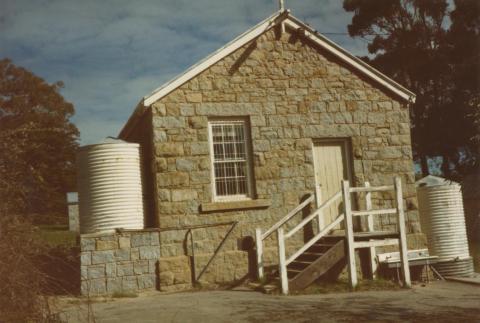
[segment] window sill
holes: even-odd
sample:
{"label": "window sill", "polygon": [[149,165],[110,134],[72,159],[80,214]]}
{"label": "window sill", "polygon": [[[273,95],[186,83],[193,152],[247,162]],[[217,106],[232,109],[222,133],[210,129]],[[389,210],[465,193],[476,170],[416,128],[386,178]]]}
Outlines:
{"label": "window sill", "polygon": [[243,200],[235,201],[221,202],[201,203],[201,212],[212,212],[218,211],[237,210],[243,209],[260,208],[268,208],[271,204],[271,200],[267,199],[256,199],[252,200]]}

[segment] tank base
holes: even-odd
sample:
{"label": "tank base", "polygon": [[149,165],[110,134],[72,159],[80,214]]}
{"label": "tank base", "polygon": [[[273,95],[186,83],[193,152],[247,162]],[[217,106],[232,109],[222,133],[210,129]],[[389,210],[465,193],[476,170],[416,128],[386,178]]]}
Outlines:
{"label": "tank base", "polygon": [[435,269],[443,276],[471,277],[474,273],[473,260],[472,256],[467,258],[463,259],[444,262],[440,262],[434,265]]}

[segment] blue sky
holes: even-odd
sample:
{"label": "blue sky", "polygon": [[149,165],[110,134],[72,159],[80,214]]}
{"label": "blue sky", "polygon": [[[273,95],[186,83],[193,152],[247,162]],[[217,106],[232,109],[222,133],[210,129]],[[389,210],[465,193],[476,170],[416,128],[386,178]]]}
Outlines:
{"label": "blue sky", "polygon": [[[278,7],[278,0],[140,0],[136,1],[120,0],[74,0],[0,0],[0,58],[8,57],[17,65],[25,67],[50,82],[64,80],[63,96],[75,105],[76,114],[73,120],[81,132],[81,145],[95,143],[107,136],[116,136],[141,98],[210,53],[273,13]],[[286,0],[286,7],[292,10],[292,14],[324,33],[346,33],[352,14],[344,12],[341,0]],[[353,39],[345,35],[326,35],[355,55],[366,55],[366,43],[360,39]]]}

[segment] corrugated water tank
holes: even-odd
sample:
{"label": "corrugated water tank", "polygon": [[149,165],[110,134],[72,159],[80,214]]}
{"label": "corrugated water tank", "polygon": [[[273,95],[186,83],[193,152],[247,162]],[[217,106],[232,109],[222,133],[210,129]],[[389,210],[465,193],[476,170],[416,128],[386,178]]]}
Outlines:
{"label": "corrugated water tank", "polygon": [[78,189],[80,220],[80,233],[89,233],[113,230],[117,228],[130,229],[144,229],[144,223],[141,176],[139,144],[126,142],[116,139],[107,139],[102,143],[84,146],[80,148],[77,157]]}
{"label": "corrugated water tank", "polygon": [[439,257],[439,263],[435,266],[440,273],[445,276],[471,276],[473,273],[473,260],[469,253],[461,188],[459,184],[445,179],[429,175],[416,183],[422,231],[427,235],[428,246],[431,254]]}

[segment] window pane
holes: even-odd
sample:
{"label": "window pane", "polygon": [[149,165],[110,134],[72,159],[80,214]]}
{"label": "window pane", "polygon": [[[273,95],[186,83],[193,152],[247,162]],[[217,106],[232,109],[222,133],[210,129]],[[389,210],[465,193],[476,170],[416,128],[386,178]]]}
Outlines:
{"label": "window pane", "polygon": [[242,125],[235,125],[235,141],[238,142],[243,142],[244,140],[244,126]]}
{"label": "window pane", "polygon": [[246,158],[245,151],[245,144],[243,143],[237,143],[236,146],[236,158],[239,159],[244,159]]}
{"label": "window pane", "polygon": [[218,142],[222,142],[222,126],[218,125],[213,125],[212,127],[212,131],[213,141],[214,143]]}
{"label": "window pane", "polygon": [[237,163],[236,164],[236,169],[237,177],[246,177],[246,171],[245,166],[246,166],[244,162],[239,162]]}
{"label": "window pane", "polygon": [[233,163],[225,163],[226,169],[226,177],[235,177],[235,164]]}
{"label": "window pane", "polygon": [[247,183],[245,179],[241,179],[239,180],[238,181],[238,189],[237,194],[247,194]]}
{"label": "window pane", "polygon": [[223,144],[219,143],[221,144],[215,144],[213,145],[214,153],[214,159],[217,160],[223,160],[225,159],[225,155],[224,148]]}
{"label": "window pane", "polygon": [[228,195],[226,189],[225,181],[222,179],[217,179],[216,182],[216,191],[218,196],[223,196]]}
{"label": "window pane", "polygon": [[223,138],[224,142],[233,142],[235,136],[234,129],[233,125],[225,125],[223,128],[224,134],[223,132],[224,137]]}
{"label": "window pane", "polygon": [[220,178],[224,178],[226,176],[225,173],[225,164],[221,163],[217,163],[214,165],[215,171],[215,178],[220,179]]}
{"label": "window pane", "polygon": [[235,144],[231,143],[226,143],[224,147],[225,147],[225,159],[235,159]]}

